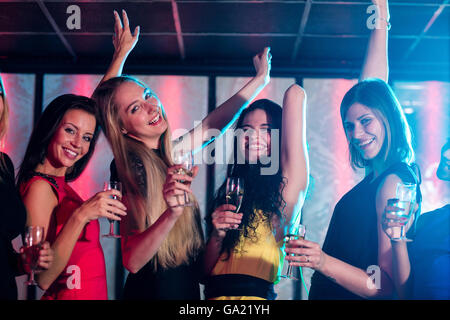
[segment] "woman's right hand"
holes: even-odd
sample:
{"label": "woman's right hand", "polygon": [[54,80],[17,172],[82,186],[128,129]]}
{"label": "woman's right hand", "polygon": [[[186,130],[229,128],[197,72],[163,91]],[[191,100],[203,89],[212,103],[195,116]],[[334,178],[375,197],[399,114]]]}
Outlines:
{"label": "woman's right hand", "polygon": [[241,222],[243,214],[241,213],[235,213],[236,206],[229,204],[223,204],[215,209],[212,215],[212,223],[214,227],[215,236],[219,238],[224,238],[228,229],[237,229]]}
{"label": "woman's right hand", "polygon": [[113,189],[111,190],[99,192],[92,197],[86,201],[77,209],[77,213],[86,223],[93,220],[103,217],[113,220],[119,221],[121,220],[120,216],[125,216],[127,208],[125,206],[122,202],[113,198],[113,196],[117,196],[120,200],[123,197],[120,191]]}
{"label": "woman's right hand", "polygon": [[163,196],[166,203],[168,207],[172,213],[178,216],[182,214],[184,210],[184,204],[185,199],[184,194],[185,192],[192,193],[190,186],[193,180],[198,172],[198,167],[194,166],[192,170],[192,177],[188,175],[181,173],[182,165],[175,165],[168,168],[165,183],[163,187]]}
{"label": "woman's right hand", "polygon": [[114,14],[115,22],[114,28],[113,43],[115,50],[115,55],[122,56],[127,56],[133,49],[138,41],[140,30],[139,26],[136,27],[134,31],[134,35],[132,35],[130,30],[129,21],[126,11],[122,9],[123,24],[117,11],[114,10]]}

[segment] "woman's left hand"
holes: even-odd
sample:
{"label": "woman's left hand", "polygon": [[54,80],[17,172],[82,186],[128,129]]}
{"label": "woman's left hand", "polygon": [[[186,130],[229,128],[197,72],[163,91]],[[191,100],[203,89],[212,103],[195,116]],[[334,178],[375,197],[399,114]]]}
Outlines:
{"label": "woman's left hand", "polygon": [[256,71],[256,77],[260,76],[264,78],[264,80],[265,84],[269,83],[270,79],[271,62],[272,56],[270,52],[270,47],[265,47],[263,51],[254,56],[253,61],[254,66]]}
{"label": "woman's left hand", "polygon": [[41,250],[39,252],[38,268],[44,270],[45,270],[49,269],[53,261],[54,257],[54,252],[51,248],[50,243],[46,241],[42,246]]}
{"label": "woman's left hand", "polygon": [[293,266],[308,267],[318,271],[322,270],[325,260],[325,254],[322,250],[319,244],[311,241],[303,240],[291,240],[286,243],[286,255],[285,259]]}
{"label": "woman's left hand", "polygon": [[136,27],[134,31],[134,35],[130,32],[129,20],[126,11],[122,9],[123,25],[118,13],[114,9],[114,13],[115,23],[114,28],[113,43],[115,50],[115,55],[122,56],[127,56],[133,49],[138,41],[140,30],[139,26]]}

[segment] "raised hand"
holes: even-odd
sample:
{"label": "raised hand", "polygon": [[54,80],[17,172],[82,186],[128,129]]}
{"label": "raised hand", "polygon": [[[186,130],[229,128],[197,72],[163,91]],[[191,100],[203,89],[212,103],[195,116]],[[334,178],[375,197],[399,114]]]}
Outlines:
{"label": "raised hand", "polygon": [[129,20],[126,11],[122,10],[123,25],[120,17],[117,11],[114,10],[114,14],[115,22],[114,28],[113,43],[115,50],[115,55],[123,56],[127,56],[133,49],[138,41],[140,30],[139,26],[136,27],[134,31],[134,35],[130,32]]}
{"label": "raised hand", "polygon": [[270,52],[270,47],[265,47],[263,51],[254,56],[253,61],[254,66],[256,71],[256,76],[262,76],[264,79],[265,84],[269,83],[270,79],[271,62],[272,56]]}

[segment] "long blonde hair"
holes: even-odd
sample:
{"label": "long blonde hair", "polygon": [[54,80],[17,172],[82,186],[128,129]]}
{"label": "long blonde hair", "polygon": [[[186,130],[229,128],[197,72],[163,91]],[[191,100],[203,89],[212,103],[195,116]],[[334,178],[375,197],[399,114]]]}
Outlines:
{"label": "long blonde hair", "polygon": [[[3,140],[6,134],[8,129],[9,117],[9,109],[6,97],[6,95],[1,76],[0,78],[0,99],[2,99],[3,103],[3,109],[0,113],[0,145],[1,147],[4,141],[5,140]],[[6,172],[6,164],[2,153],[0,153],[0,172]],[[0,182],[2,182],[2,175],[0,175]]]}
{"label": "long blonde hair", "polygon": [[[101,84],[95,91],[93,95],[101,111],[101,125],[110,144],[115,158],[115,162],[119,178],[124,187],[124,198],[128,210],[128,214],[121,226],[123,234],[141,233],[154,223],[167,208],[166,204],[163,198],[162,190],[166,177],[167,168],[173,164],[171,155],[172,147],[170,126],[160,137],[160,157],[143,143],[126,135],[121,132],[122,124],[118,113],[119,109],[114,100],[116,89],[123,83],[127,81],[133,82],[147,89],[145,84],[130,76],[120,76],[108,80]],[[202,249],[204,244],[200,214],[197,202],[193,199],[196,205],[192,207],[185,207],[183,215],[179,218],[158,250],[152,262],[155,270],[160,266],[164,268],[175,267],[188,262]],[[135,163],[135,157],[141,160],[145,170],[147,190],[145,194],[137,182],[136,169],[129,165]],[[162,115],[165,120],[166,115],[162,107]]]}

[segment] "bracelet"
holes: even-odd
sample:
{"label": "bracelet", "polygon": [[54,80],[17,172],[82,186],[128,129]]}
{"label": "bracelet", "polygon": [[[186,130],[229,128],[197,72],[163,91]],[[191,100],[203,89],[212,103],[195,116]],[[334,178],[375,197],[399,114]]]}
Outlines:
{"label": "bracelet", "polygon": [[385,18],[378,17],[377,19],[376,17],[376,24],[375,22],[376,28],[377,29],[384,29],[384,28],[380,26],[380,21],[384,21],[386,25],[386,30],[390,31],[389,30],[391,29],[391,25],[389,21]]}

